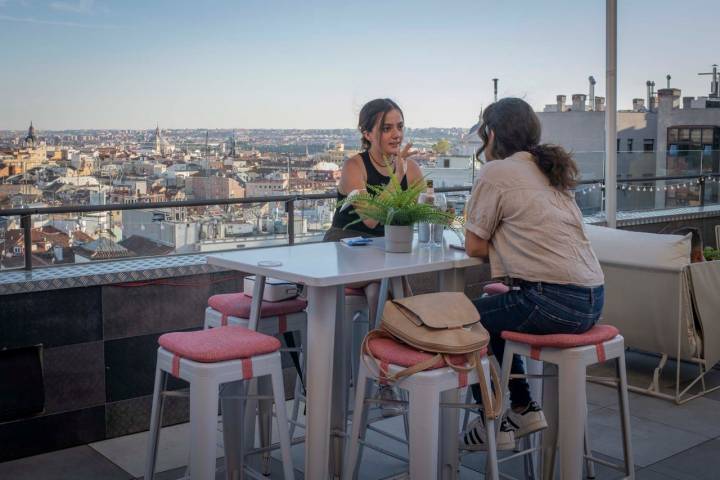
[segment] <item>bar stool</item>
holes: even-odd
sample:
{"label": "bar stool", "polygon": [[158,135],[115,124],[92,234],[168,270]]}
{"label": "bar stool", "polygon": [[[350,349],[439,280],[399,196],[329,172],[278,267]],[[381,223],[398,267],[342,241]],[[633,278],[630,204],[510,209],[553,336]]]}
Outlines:
{"label": "bar stool", "polygon": [[[307,327],[306,300],[299,298],[293,298],[276,302],[262,301],[259,321],[257,331],[269,335],[278,335],[297,331],[300,335],[300,347],[295,349],[294,345],[280,351],[302,352],[302,346],[306,339]],[[204,328],[206,329],[229,325],[239,325],[249,329],[252,298],[241,292],[236,293],[212,295],[209,299],[205,313]],[[298,421],[300,402],[305,402],[305,395],[303,390],[304,378],[303,356],[299,355],[293,358],[298,374],[295,384],[291,414],[290,436],[293,437]]]}
{"label": "bar stool", "polygon": [[[409,478],[416,480],[440,478],[439,464],[440,430],[440,394],[444,391],[460,388],[479,381],[477,371],[459,372],[445,365],[440,359],[431,369],[415,373],[396,382],[395,386],[409,393],[408,407],[409,411]],[[368,380],[385,377],[432,358],[433,354],[422,352],[389,338],[374,338],[367,343],[374,357],[380,360],[380,371],[371,371],[370,364],[375,362],[366,354],[360,362],[351,435],[346,446],[342,479],[356,479],[360,461],[361,449],[368,423],[368,405],[382,401],[369,396]],[[489,478],[497,480],[498,476],[495,437],[495,420],[487,417],[488,468]],[[484,351],[482,361],[482,367],[490,390],[490,372],[488,359]],[[452,356],[452,363],[456,365],[466,365],[465,355]],[[464,406],[455,404],[447,407],[456,408]]]}
{"label": "bar stool", "polygon": [[[155,471],[163,403],[163,390],[169,374],[190,383],[190,479],[201,480],[215,478],[215,455],[219,392],[220,387],[225,384],[269,375],[271,379],[285,479],[293,479],[293,472],[280,356],[280,343],[276,338],[253,331],[241,326],[227,326],[208,330],[188,332],[175,332],[162,335],[159,340],[150,429],[146,460],[145,479],[152,479]],[[240,453],[240,465],[243,469],[242,447]]]}
{"label": "bar stool", "polygon": [[[630,423],[624,348],[624,340],[617,328],[609,325],[597,325],[582,334],[557,334],[535,335],[509,331],[502,332],[502,338],[506,340],[503,362],[502,379],[503,391],[507,392],[513,355],[521,355],[544,363],[543,403],[549,427],[543,433],[543,478],[548,479],[554,478],[556,451],[559,447],[561,464],[560,471],[562,480],[576,480],[582,477],[582,466],[584,457],[589,471],[592,475],[593,463],[599,463],[624,472],[627,478],[634,478],[633,458],[630,434]],[[618,389],[624,456],[624,465],[618,465],[591,457],[586,427],[587,412],[586,393],[586,367],[615,359],[617,376],[610,380]],[[557,412],[562,412],[561,419]]]}

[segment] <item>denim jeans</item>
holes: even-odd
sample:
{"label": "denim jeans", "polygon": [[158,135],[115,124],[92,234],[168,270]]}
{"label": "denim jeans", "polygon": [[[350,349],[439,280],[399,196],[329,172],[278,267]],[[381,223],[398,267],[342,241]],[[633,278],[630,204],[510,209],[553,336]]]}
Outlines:
{"label": "denim jeans", "polygon": [[[481,317],[481,323],[490,332],[490,348],[500,363],[502,362],[505,342],[501,337],[501,332],[507,330],[533,334],[549,334],[556,333],[577,334],[585,332],[594,326],[601,314],[604,302],[604,286],[584,287],[572,285],[562,285],[539,282],[529,282],[515,280],[515,287],[505,294],[482,297],[473,302]],[[528,382],[523,379],[514,379],[509,382],[511,406],[526,406],[531,400]],[[521,357],[514,356],[511,373],[524,373],[524,366]],[[474,389],[475,399],[479,399],[478,392]]]}

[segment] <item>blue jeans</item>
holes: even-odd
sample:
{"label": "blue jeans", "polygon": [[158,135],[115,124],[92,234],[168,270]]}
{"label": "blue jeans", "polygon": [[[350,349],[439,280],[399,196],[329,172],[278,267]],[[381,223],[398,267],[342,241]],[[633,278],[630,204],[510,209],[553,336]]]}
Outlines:
{"label": "blue jeans", "polygon": [[[585,332],[594,326],[601,314],[604,302],[604,286],[586,287],[514,280],[515,287],[505,294],[484,297],[474,300],[474,304],[481,316],[481,323],[490,332],[490,348],[500,363],[503,359],[505,342],[501,337],[501,332],[507,330],[533,334],[549,334],[556,333],[577,334]],[[531,400],[529,386],[525,379],[512,379],[509,383],[511,406],[527,406]],[[524,373],[524,367],[521,356],[514,356],[512,364],[511,373]],[[478,392],[474,390],[476,399],[479,399]]]}

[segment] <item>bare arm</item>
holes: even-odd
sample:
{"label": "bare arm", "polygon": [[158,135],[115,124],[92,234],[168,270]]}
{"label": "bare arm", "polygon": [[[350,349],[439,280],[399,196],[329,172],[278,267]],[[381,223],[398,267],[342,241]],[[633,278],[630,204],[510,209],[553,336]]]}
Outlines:
{"label": "bare arm", "polygon": [[487,258],[489,254],[489,242],[469,230],[465,230],[465,251],[469,256],[474,257]]}
{"label": "bare arm", "polygon": [[408,185],[412,185],[419,181],[421,181],[423,176],[421,169],[417,163],[413,160],[408,159],[407,164],[407,174]]}

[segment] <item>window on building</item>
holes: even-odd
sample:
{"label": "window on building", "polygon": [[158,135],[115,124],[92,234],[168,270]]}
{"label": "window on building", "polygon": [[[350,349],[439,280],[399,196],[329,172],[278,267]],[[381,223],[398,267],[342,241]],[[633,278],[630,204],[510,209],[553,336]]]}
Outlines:
{"label": "window on building", "polygon": [[704,128],[702,131],[702,144],[705,145],[712,145],[714,137],[713,133],[713,128]]}
{"label": "window on building", "polygon": [[449,168],[450,166],[450,160],[449,158],[445,158],[444,160],[443,158],[443,164],[444,168]]}
{"label": "window on building", "polygon": [[628,152],[632,152],[633,150],[633,139],[631,138],[629,139],[627,139],[627,150]]}
{"label": "window on building", "polygon": [[643,151],[646,152],[653,152],[654,150],[654,144],[655,140],[653,139],[644,139],[643,142]]}
{"label": "window on building", "polygon": [[617,146],[616,151],[619,152],[620,152],[620,144],[621,140],[619,139],[617,139]]}
{"label": "window on building", "polygon": [[690,142],[691,150],[697,150],[701,149],[701,145],[702,141],[701,142],[702,130],[699,128],[690,129]]}

